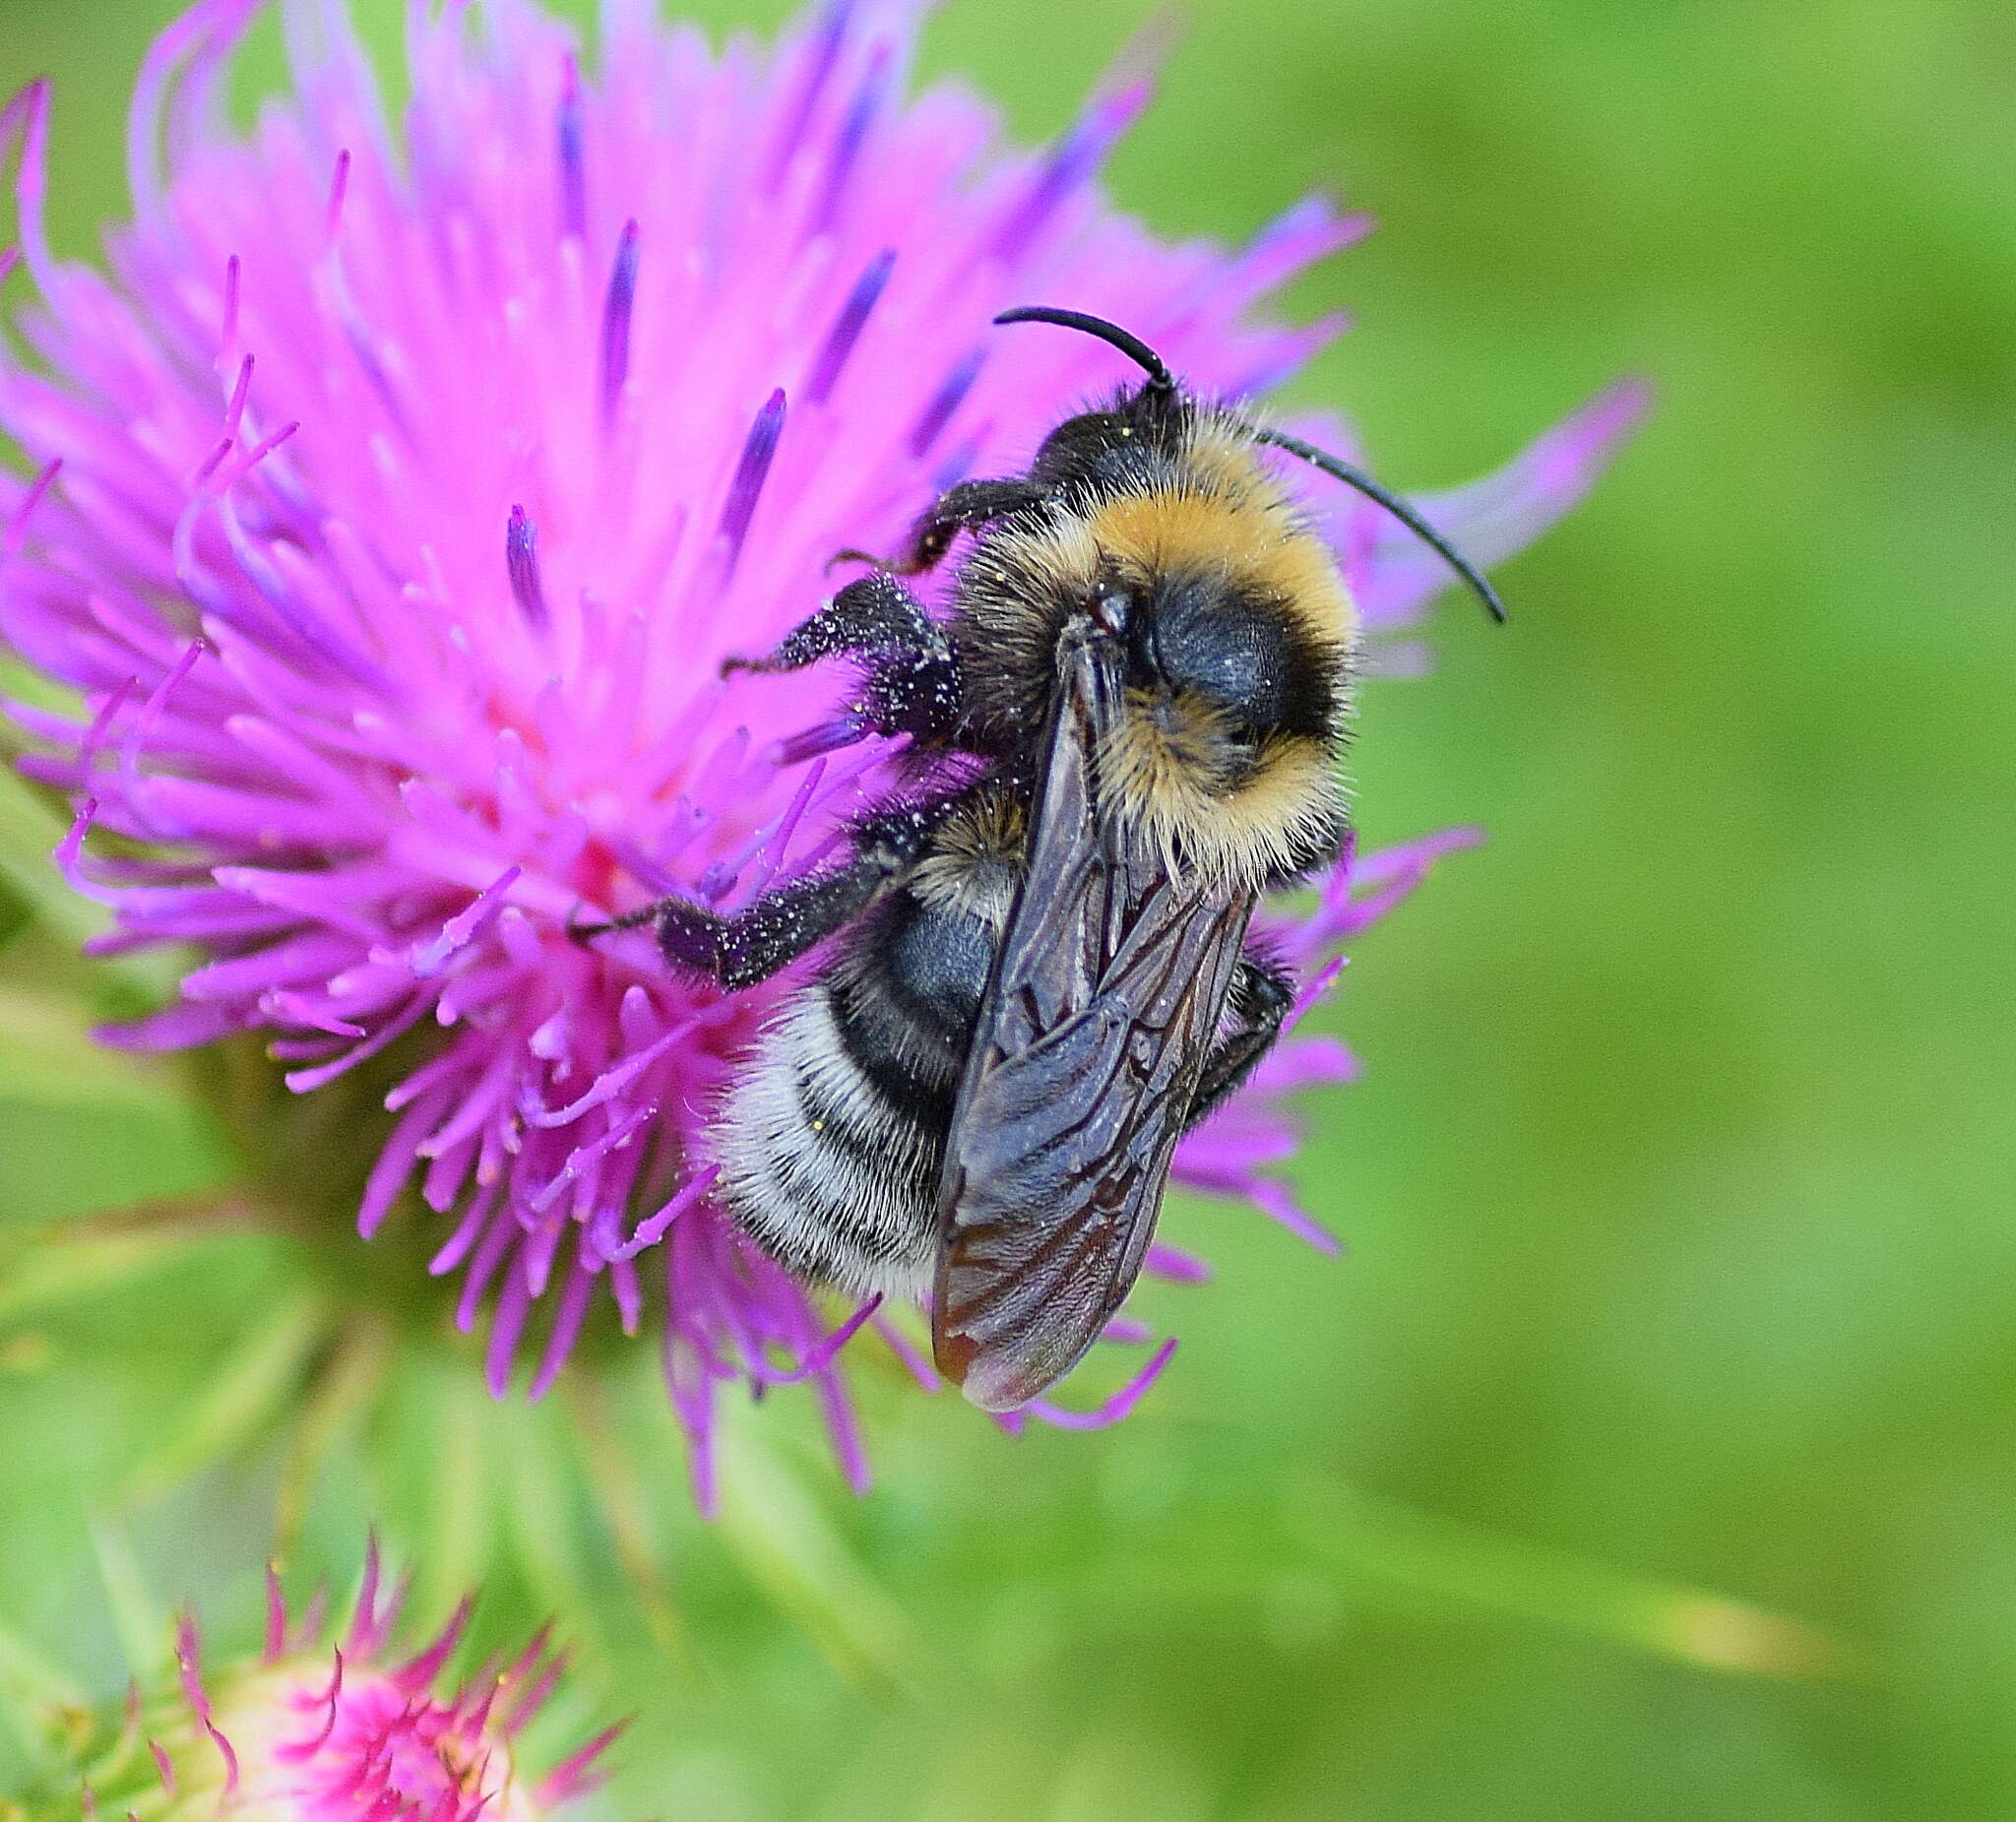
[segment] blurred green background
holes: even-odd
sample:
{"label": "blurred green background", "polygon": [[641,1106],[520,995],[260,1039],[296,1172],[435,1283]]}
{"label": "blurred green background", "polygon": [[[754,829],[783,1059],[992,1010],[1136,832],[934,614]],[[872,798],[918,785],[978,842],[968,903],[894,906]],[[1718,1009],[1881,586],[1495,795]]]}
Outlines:
{"label": "blurred green background", "polygon": [[[1475,819],[1491,834],[1361,946],[1330,1017],[1369,1062],[1364,1085],[1327,1099],[1298,1175],[1352,1253],[1327,1263],[1244,1212],[1180,1205],[1169,1229],[1220,1262],[1216,1288],[1147,1297],[1186,1340],[1176,1370],[1139,1417],[1111,1434],[1002,1439],[957,1405],[868,1389],[877,1490],[854,1503],[820,1466],[801,1412],[739,1425],[730,1517],[711,1531],[690,1515],[670,1432],[641,1380],[611,1393],[641,1450],[629,1550],[667,1563],[662,1607],[627,1582],[596,1498],[540,1467],[567,1415],[487,1410],[448,1371],[404,1387],[457,1448],[456,1486],[387,1538],[422,1559],[426,1600],[485,1563],[498,1636],[552,1603],[588,1642],[573,1715],[642,1712],[605,1812],[725,1822],[1169,1822],[2000,1818],[2016,1812],[2016,1031],[2010,824],[2016,644],[2016,12],[1997,1],[1192,0],[1162,100],[1117,158],[1113,187],[1161,232],[1238,235],[1317,184],[1379,212],[1383,231],[1292,291],[1295,314],[1346,303],[1360,325],[1293,393],[1355,413],[1389,478],[1427,487],[1479,472],[1623,369],[1657,381],[1658,413],[1586,509],[1502,576],[1516,624],[1502,636],[1446,613],[1437,678],[1371,691],[1356,754],[1362,823],[1375,842]],[[32,1233],[54,1218],[215,1179],[216,1148],[155,1091],[90,1066],[0,1070],[0,1692],[38,1650],[101,1695],[118,1684],[114,1615],[141,1631],[142,1586],[248,1621],[286,1449],[260,1395],[312,1349],[281,1248],[231,1239],[84,1295]],[[56,76],[55,224],[73,252],[119,207],[123,95],[167,0],[3,0],[0,80]],[[1027,138],[1053,132],[1147,4],[952,0],[929,30],[927,67],[976,76]],[[368,1518],[400,1503],[399,1410],[363,1418],[316,1488],[298,1563],[346,1573]],[[1,923],[0,996],[87,979],[16,907]],[[219,1436],[243,1441],[248,1467],[181,1478]],[[704,16],[770,27],[783,6],[709,0]],[[1,1789],[27,1747],[0,1736]]]}

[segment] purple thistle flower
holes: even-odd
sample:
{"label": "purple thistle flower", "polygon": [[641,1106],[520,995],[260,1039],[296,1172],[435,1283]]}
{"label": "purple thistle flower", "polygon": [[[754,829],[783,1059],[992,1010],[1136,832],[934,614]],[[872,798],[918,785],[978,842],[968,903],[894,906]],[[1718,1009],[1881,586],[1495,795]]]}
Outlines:
{"label": "purple thistle flower", "polygon": [[[1365,231],[1320,199],[1298,205],[1242,250],[1160,243],[1103,200],[1098,167],[1150,93],[1131,69],[1045,154],[1001,150],[989,108],[956,84],[907,95],[918,4],[829,0],[769,54],[657,25],[648,0],[604,0],[598,68],[532,0],[409,9],[410,107],[389,118],[339,0],[284,0],[292,88],[241,138],[222,119],[222,75],[260,0],[202,0],[161,35],[140,74],[129,140],[134,218],[109,238],[110,277],[53,260],[41,232],[46,88],[30,88],[0,115],[0,153],[19,147],[20,260],[0,259],[25,355],[0,346],[0,423],[32,471],[0,477],[0,637],[79,702],[76,715],[14,706],[36,749],[22,765],[79,808],[59,862],[114,918],[100,952],[185,944],[199,955],[174,1003],[107,1041],[163,1050],[258,1032],[298,1096],[361,1068],[395,1072],[357,1225],[370,1237],[410,1184],[444,1224],[432,1271],[461,1275],[460,1326],[488,1322],[487,1379],[501,1395],[523,1356],[541,1395],[601,1300],[631,1333],[652,1322],[706,1498],[715,1399],[724,1383],[816,1380],[850,1476],[862,1475],[835,1356],[863,1321],[905,1352],[886,1311],[827,1331],[812,1299],[717,1213],[704,1137],[719,1093],[792,975],[732,995],[667,973],[644,937],[584,947],[568,928],[677,889],[727,910],[820,859],[838,824],[885,784],[898,746],[834,722],[830,675],[719,679],[724,657],[766,650],[817,604],[836,549],[890,546],[920,505],[961,475],[1019,469],[1053,420],[1116,377],[1111,352],[1074,336],[996,338],[990,316],[1034,297],[1107,314],[1145,335],[1200,392],[1243,400],[1277,383],[1339,330],[1252,320],[1263,294]],[[1266,1171],[1295,1146],[1285,1096],[1354,1070],[1333,1039],[1297,1037],[1179,1151],[1175,1175],[1323,1238]],[[1514,550],[1583,492],[1638,408],[1625,388],[1600,399],[1489,480],[1421,504],[1482,559]],[[1376,508],[1314,474],[1299,480],[1375,633],[1411,624],[1446,578]],[[1308,916],[1276,923],[1314,999],[1338,946],[1394,903],[1460,835],[1338,864]],[[1150,1270],[1194,1279],[1203,1269],[1164,1246]],[[1341,425],[1296,425],[1351,454]]]}
{"label": "purple thistle flower", "polygon": [[599,1785],[601,1757],[623,1728],[610,1728],[536,1777],[523,1764],[523,1734],[559,1688],[566,1663],[541,1630],[520,1653],[490,1660],[460,1683],[444,1675],[472,1617],[473,1601],[465,1600],[443,1628],[415,1652],[393,1648],[407,1584],[386,1588],[375,1541],[367,1553],[354,1614],[339,1635],[325,1628],[321,1591],[300,1615],[289,1614],[277,1574],[269,1569],[265,1646],[254,1660],[208,1665],[196,1621],[186,1614],[175,1628],[173,1687],[150,1691],[133,1686],[121,1717],[82,1752],[76,1771],[49,1810],[87,1817],[141,1813],[175,1822],[229,1814],[265,1822],[352,1822],[364,1816],[409,1817],[434,1822],[537,1822]]}

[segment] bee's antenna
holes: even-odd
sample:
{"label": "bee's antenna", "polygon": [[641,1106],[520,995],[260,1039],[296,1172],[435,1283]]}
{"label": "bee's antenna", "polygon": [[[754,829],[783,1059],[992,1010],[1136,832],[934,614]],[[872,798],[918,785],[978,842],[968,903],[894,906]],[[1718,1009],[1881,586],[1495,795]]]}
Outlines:
{"label": "bee's antenna", "polygon": [[1023,306],[1004,311],[992,320],[997,327],[1027,322],[1045,323],[1077,330],[1107,343],[1136,362],[1148,374],[1150,391],[1172,396],[1177,384],[1166,363],[1145,342],[1111,322],[1089,314],[1043,306]]}
{"label": "bee's antenna", "polygon": [[1501,625],[1508,617],[1501,598],[1484,575],[1408,502],[1370,476],[1334,456],[1302,440],[1271,428],[1257,428],[1254,433],[1257,441],[1279,448],[1306,462],[1376,502],[1434,549],[1479,597],[1493,620]]}
{"label": "bee's antenna", "polygon": [[[1407,501],[1364,472],[1309,443],[1281,431],[1263,428],[1255,431],[1257,441],[1279,448],[1314,466],[1379,504],[1437,552],[1480,597],[1493,621],[1503,624],[1508,616],[1500,597],[1485,576]],[[1085,313],[1045,306],[1021,306],[1000,313],[992,320],[998,327],[1027,322],[1049,324],[1077,330],[1108,344],[1136,362],[1148,375],[1149,391],[1172,396],[1177,388],[1172,374],[1159,354],[1137,336],[1106,320]]]}

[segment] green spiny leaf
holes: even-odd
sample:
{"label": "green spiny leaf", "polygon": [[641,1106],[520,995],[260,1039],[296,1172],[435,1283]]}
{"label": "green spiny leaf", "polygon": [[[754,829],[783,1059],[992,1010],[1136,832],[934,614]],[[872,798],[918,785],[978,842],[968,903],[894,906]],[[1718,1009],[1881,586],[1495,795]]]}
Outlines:
{"label": "green spiny leaf", "polygon": [[329,1455],[373,1405],[395,1355],[397,1344],[387,1324],[373,1315],[361,1314],[351,1320],[328,1357],[315,1372],[285,1453],[276,1496],[275,1550],[282,1558],[291,1554],[297,1542],[317,1477]]}
{"label": "green spiny leaf", "polygon": [[311,1352],[327,1339],[328,1321],[320,1296],[304,1289],[283,1300],[220,1365],[206,1396],[194,1401],[181,1420],[172,1425],[150,1456],[131,1474],[121,1503],[128,1508],[148,1503],[194,1475],[229,1457],[249,1441],[295,1395]]}
{"label": "green spiny leaf", "polygon": [[88,1010],[74,1002],[0,983],[0,1099],[39,1107],[92,1108],[122,1116],[183,1117],[185,1103],[174,1076],[94,1042],[90,1034]]}
{"label": "green spiny leaf", "polygon": [[593,1657],[605,1677],[611,1661],[609,1643],[598,1623],[598,1606],[592,1595],[593,1574],[583,1551],[582,1530],[567,1495],[579,1489],[580,1478],[565,1451],[556,1446],[552,1426],[559,1410],[519,1405],[498,1407],[495,1415],[503,1420],[512,1466],[511,1495],[506,1504],[508,1531],[519,1562],[535,1595],[555,1614],[564,1616],[570,1644]]}
{"label": "green spiny leaf", "polygon": [[46,1756],[59,1729],[57,1720],[64,1713],[81,1711],[85,1706],[83,1693],[71,1679],[17,1632],[0,1624],[0,1711],[32,1759]]}
{"label": "green spiny leaf", "polygon": [[799,1622],[841,1668],[856,1680],[915,1691],[923,1679],[924,1646],[896,1601],[875,1581],[787,1463],[762,1436],[762,1412],[731,1403],[725,1405],[718,1433],[722,1491],[719,1530],[728,1547],[779,1607]]}
{"label": "green spiny leaf", "polygon": [[132,1676],[145,1683],[165,1667],[173,1652],[166,1615],[141,1566],[122,1519],[110,1513],[98,1513],[91,1522],[91,1536],[113,1619]]}
{"label": "green spiny leaf", "polygon": [[185,1235],[162,1231],[135,1231],[93,1235],[61,1230],[56,1238],[40,1238],[16,1252],[0,1266],[0,1324],[83,1296],[95,1295],[177,1259],[190,1243]]}
{"label": "green spiny leaf", "polygon": [[410,1432],[425,1444],[422,1498],[428,1517],[425,1553],[419,1564],[431,1605],[444,1609],[479,1579],[489,1559],[496,1504],[491,1485],[493,1464],[488,1422],[490,1405],[474,1375],[458,1362],[428,1363],[412,1380],[424,1399],[425,1415],[412,1421]]}
{"label": "green spiny leaf", "polygon": [[1358,1576],[1418,1594],[1583,1632],[1708,1670],[1787,1677],[1846,1675],[1855,1668],[1854,1653],[1816,1629],[1720,1595],[1644,1576],[1356,1491],[1334,1479],[1306,1481],[1296,1492],[1292,1521],[1305,1546],[1317,1557]]}
{"label": "green spiny leaf", "polygon": [[646,1501],[622,1442],[615,1429],[605,1385],[591,1373],[584,1371],[562,1376],[560,1384],[574,1427],[583,1466],[613,1538],[617,1554],[652,1637],[681,1677],[691,1682],[700,1676],[699,1659],[662,1575],[651,1534]]}

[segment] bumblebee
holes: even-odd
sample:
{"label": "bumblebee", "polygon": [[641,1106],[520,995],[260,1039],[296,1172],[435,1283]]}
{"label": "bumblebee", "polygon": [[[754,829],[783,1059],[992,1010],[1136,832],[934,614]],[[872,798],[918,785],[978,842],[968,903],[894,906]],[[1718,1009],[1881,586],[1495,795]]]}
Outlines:
{"label": "bumblebee", "polygon": [[[921,515],[901,553],[845,587],[767,657],[730,667],[777,673],[844,655],[860,666],[850,726],[911,737],[915,771],[898,794],[853,821],[841,864],[774,889],[731,916],[674,897],[600,928],[652,924],[665,959],[735,989],[763,979],[835,935],[830,963],[789,996],[728,1092],[715,1132],[722,1197],[746,1233],[795,1275],[848,1291],[929,1301],[936,1365],[979,1407],[1000,1412],[1038,1398],[1076,1365],[1133,1286],[1154,1231],[1175,1144],[1245,1080],[1276,1038],[1293,1000],[1290,975],[1247,932],[1256,902],[1334,858],[1348,825],[1339,770],[1359,635],[1343,578],[1270,466],[1270,448],[1309,462],[1375,498],[1432,543],[1502,619],[1490,585],[1405,503],[1333,456],[1189,395],[1148,346],[1115,325],[1077,312],[1030,306],[995,320],[1058,325],[1102,339],[1140,366],[1145,378],[1049,432],[1026,475],[957,484]],[[946,617],[934,619],[903,580],[937,566],[967,534]]]}

